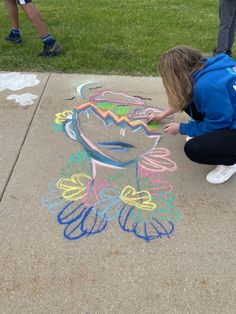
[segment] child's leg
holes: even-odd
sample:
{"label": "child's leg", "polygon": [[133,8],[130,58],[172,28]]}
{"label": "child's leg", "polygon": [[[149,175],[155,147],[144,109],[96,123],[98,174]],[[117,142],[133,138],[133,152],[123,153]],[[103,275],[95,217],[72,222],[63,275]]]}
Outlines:
{"label": "child's leg", "polygon": [[17,0],[7,0],[5,1],[8,14],[11,25],[11,29],[19,29],[19,24],[18,7],[16,1]]}
{"label": "child's leg", "polygon": [[9,34],[5,38],[6,40],[18,45],[20,45],[23,43],[20,35],[19,24],[18,6],[17,5],[16,0],[6,0],[5,2],[11,26],[11,30]]}
{"label": "child's leg", "polygon": [[234,42],[235,35],[236,29],[236,1],[232,1],[234,4],[234,18],[233,18],[231,26],[229,30],[228,43],[227,51],[228,50],[232,50],[232,49]]}
{"label": "child's leg", "polygon": [[18,0],[18,2],[21,6],[27,16],[42,38],[48,36],[48,31],[47,27],[43,21],[43,20],[39,11],[30,0],[26,1],[20,0]]}
{"label": "child's leg", "polygon": [[55,39],[48,33],[48,30],[46,24],[44,23],[40,13],[38,9],[33,5],[32,0],[17,0],[18,4],[20,4],[25,13],[32,23],[42,38],[44,46],[43,50],[39,55],[39,56],[46,57],[50,57],[59,55],[61,51],[61,47],[59,43],[57,43]]}
{"label": "child's leg", "polygon": [[219,1],[220,9],[220,22],[218,35],[216,53],[225,53],[228,49],[229,32],[234,18],[235,12],[235,1],[227,0],[221,0]]}
{"label": "child's leg", "polygon": [[186,143],[184,149],[186,154],[188,158],[195,162],[202,164],[219,165],[224,165],[228,166],[236,163],[236,130],[228,129],[223,130],[219,130],[212,133],[208,133],[194,138]]}

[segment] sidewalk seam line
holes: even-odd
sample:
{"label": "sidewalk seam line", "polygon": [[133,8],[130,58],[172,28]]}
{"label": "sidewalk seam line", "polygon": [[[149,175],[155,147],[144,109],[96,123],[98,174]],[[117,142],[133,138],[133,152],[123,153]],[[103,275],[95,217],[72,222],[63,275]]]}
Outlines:
{"label": "sidewalk seam line", "polygon": [[8,185],[10,181],[12,176],[15,169],[15,167],[19,158],[24,145],[28,134],[33,122],[35,116],[40,105],[41,100],[43,96],[49,80],[52,74],[53,73],[49,73],[48,77],[44,86],[40,97],[39,98],[38,104],[35,109],[34,111],[31,119],[27,130],[26,131],[25,136],[24,136],[14,163],[10,172],[8,178],[1,194],[0,195],[0,204],[2,200],[6,191]]}

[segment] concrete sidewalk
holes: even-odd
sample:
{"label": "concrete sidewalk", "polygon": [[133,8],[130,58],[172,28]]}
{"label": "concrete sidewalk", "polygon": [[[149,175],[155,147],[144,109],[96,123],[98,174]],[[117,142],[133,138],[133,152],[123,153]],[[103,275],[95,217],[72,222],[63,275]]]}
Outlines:
{"label": "concrete sidewalk", "polygon": [[[235,201],[236,177],[219,186],[209,185],[204,177],[213,168],[192,163],[185,156],[183,150],[185,138],[180,136],[162,136],[155,151],[157,156],[149,154],[153,139],[145,128],[126,130],[127,136],[135,151],[128,156],[128,161],[144,153],[145,159],[139,159],[138,174],[132,166],[118,171],[116,167],[105,167],[97,163],[94,190],[87,190],[83,211],[78,212],[82,198],[72,198],[82,193],[82,187],[87,187],[83,180],[91,179],[94,168],[90,169],[89,162],[80,144],[59,131],[63,124],[55,124],[55,115],[87,102],[95,95],[104,108],[114,101],[114,110],[129,110],[121,106],[126,102],[135,109],[145,103],[147,107],[166,108],[167,100],[160,78],[37,73],[27,81],[29,73],[15,73],[6,77],[0,72],[0,145],[1,149],[0,164],[1,175],[0,186],[0,208],[1,212],[0,229],[1,242],[0,247],[0,314],[48,314],[143,313],[151,314],[174,313],[215,313],[234,314],[236,306],[236,209]],[[118,145],[114,138],[120,126],[120,136],[125,129],[119,122],[109,121],[103,129],[101,119],[84,122],[83,126],[93,143],[93,138],[104,150],[107,142]],[[140,210],[143,204],[152,205],[147,191],[154,191],[155,199],[159,204],[159,215],[152,216],[151,210]],[[13,101],[13,95],[31,94],[24,97],[32,99],[33,105],[21,106]],[[99,82],[102,88],[91,89],[85,82]],[[59,198],[55,182],[67,196],[66,200]],[[120,154],[117,148],[111,147],[111,155]],[[89,116],[85,110],[82,117],[89,120],[94,113]],[[174,121],[181,121],[183,116],[175,114]],[[154,228],[152,223],[157,218],[160,226]],[[103,212],[94,211],[95,207],[103,208]],[[83,173],[80,177],[71,177],[78,172]],[[100,141],[101,137],[108,140],[105,144]],[[126,143],[122,151],[132,146]],[[149,163],[153,163],[153,169],[147,169]],[[127,162],[123,154],[120,161]],[[93,206],[93,211],[88,208],[87,203]],[[157,132],[162,133],[161,124]],[[65,118],[65,113],[57,117]],[[138,211],[137,217],[134,208]]]}

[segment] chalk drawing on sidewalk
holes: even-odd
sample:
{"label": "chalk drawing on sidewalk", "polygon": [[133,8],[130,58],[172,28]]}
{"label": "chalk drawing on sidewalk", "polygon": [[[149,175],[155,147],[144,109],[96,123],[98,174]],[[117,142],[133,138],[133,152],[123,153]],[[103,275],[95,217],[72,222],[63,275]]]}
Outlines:
{"label": "chalk drawing on sidewalk", "polygon": [[[128,117],[128,118],[132,120],[141,119],[147,119],[149,115],[150,114],[155,113],[159,113],[164,111],[164,109],[155,107],[150,107],[150,106],[144,109],[140,109],[134,110],[134,112],[129,114]],[[173,114],[168,116],[164,119],[173,119]]]}
{"label": "chalk drawing on sidewalk", "polygon": [[90,97],[90,101],[94,103],[101,103],[99,102],[108,103],[113,103],[126,106],[128,105],[145,106],[145,102],[141,98],[133,96],[131,96],[126,93],[110,91],[111,90],[105,90],[94,96]]}
{"label": "chalk drawing on sidewalk", "polygon": [[34,104],[33,100],[38,98],[38,96],[30,93],[27,93],[23,94],[20,95],[18,94],[9,95],[7,98],[7,100],[16,100],[14,101],[20,105],[18,106],[24,107],[29,106]]}
{"label": "chalk drawing on sidewalk", "polygon": [[0,74],[0,91],[6,90],[7,89],[15,91],[18,90],[28,87],[31,87],[36,85],[40,83],[41,82],[37,79],[37,75],[33,74],[23,74],[15,72],[10,72],[12,73],[6,73]]}
{"label": "chalk drawing on sidewalk", "polygon": [[[152,126],[147,125],[145,121],[137,119],[137,113],[140,109],[143,115],[147,112],[141,110],[148,109],[145,103],[142,99],[123,93],[108,91],[103,91],[98,94],[89,98],[87,102],[75,107],[73,111],[69,110],[56,114],[54,130],[63,131],[65,135],[74,141],[79,148],[78,152],[68,158],[66,165],[60,172],[60,177],[51,181],[48,188],[48,192],[43,198],[43,204],[51,212],[56,214],[59,224],[64,226],[64,236],[71,241],[100,233],[116,222],[123,231],[133,235],[146,241],[163,238],[171,236],[174,230],[174,223],[180,219],[180,213],[174,206],[173,186],[163,178],[164,173],[176,171],[177,167],[174,161],[170,160],[170,152],[165,147],[160,147],[160,140],[163,135],[160,131],[158,125]],[[85,98],[85,89],[80,97]]]}
{"label": "chalk drawing on sidewalk", "polygon": [[98,82],[94,82],[91,81],[83,83],[78,86],[77,87],[77,93],[81,98],[86,99],[85,93],[87,89],[94,89],[102,87],[100,86],[102,85]]}

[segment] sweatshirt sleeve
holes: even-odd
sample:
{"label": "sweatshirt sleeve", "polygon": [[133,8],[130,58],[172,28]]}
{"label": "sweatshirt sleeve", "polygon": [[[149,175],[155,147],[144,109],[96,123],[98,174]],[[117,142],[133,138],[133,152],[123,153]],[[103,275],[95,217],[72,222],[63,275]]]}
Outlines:
{"label": "sweatshirt sleeve", "polygon": [[196,99],[196,103],[198,110],[202,113],[204,117],[204,121],[191,121],[188,123],[180,123],[180,134],[189,136],[193,137],[220,129],[228,128],[232,124],[233,109],[231,103],[229,94],[227,88],[223,86],[212,84],[208,90],[202,88],[198,93]]}

